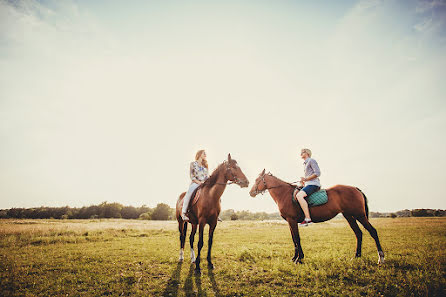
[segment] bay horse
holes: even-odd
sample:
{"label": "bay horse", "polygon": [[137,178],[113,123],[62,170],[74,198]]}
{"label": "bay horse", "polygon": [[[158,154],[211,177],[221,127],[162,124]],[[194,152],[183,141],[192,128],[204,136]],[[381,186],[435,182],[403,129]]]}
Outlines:
{"label": "bay horse", "polygon": [[[216,227],[219,214],[221,210],[220,199],[229,181],[232,183],[238,184],[241,188],[248,187],[249,182],[239,166],[236,160],[231,158],[231,154],[228,154],[228,159],[223,162],[215,169],[211,175],[203,184],[198,187],[198,191],[201,189],[200,197],[196,204],[189,208],[189,222],[192,226],[192,230],[190,236],[191,260],[196,265],[195,270],[198,274],[200,271],[200,260],[201,250],[203,246],[203,233],[205,225],[209,225],[208,253],[207,258],[209,270],[214,268],[211,259],[211,251],[213,239],[213,234]],[[185,191],[179,197],[176,204],[176,217],[179,225],[180,239],[180,255],[179,260],[181,263],[184,259],[184,248],[188,222],[182,220],[181,212],[183,199]],[[194,238],[198,224],[199,230],[198,253],[195,260],[195,254],[193,248]],[[194,197],[190,197],[192,202]]]}
{"label": "bay horse", "polygon": [[[355,257],[361,257],[362,233],[357,223],[358,220],[370,234],[375,241],[378,252],[378,264],[384,263],[384,253],[381,247],[376,229],[371,225],[368,219],[368,211],[367,198],[361,190],[355,187],[342,185],[337,185],[327,189],[328,202],[319,206],[314,206],[309,208],[312,221],[316,223],[326,221],[331,219],[341,212],[356,235],[357,244]],[[304,256],[301,245],[298,227],[298,222],[304,221],[304,214],[300,206],[296,206],[292,200],[296,186],[281,180],[270,173],[265,173],[265,168],[257,178],[249,194],[253,197],[268,190],[272,198],[278,206],[281,217],[288,222],[295,248],[295,253],[292,259],[293,263],[302,263]]]}

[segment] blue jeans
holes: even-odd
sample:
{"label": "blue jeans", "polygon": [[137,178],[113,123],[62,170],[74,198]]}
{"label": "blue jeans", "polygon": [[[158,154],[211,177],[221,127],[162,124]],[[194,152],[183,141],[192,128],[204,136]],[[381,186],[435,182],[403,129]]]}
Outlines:
{"label": "blue jeans", "polygon": [[182,214],[185,214],[187,210],[191,197],[192,194],[199,185],[193,182],[189,187],[189,188],[186,194],[183,201]]}

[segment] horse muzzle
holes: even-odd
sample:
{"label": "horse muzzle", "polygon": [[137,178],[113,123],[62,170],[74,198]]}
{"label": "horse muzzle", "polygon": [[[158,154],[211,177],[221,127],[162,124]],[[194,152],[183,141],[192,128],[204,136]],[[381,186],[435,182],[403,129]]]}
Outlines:
{"label": "horse muzzle", "polygon": [[249,181],[247,180],[243,180],[239,182],[239,184],[241,188],[245,188],[249,186]]}

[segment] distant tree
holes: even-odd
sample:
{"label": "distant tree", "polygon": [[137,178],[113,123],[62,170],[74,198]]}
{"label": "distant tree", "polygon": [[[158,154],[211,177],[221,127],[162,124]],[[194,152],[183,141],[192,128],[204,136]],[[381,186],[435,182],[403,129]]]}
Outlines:
{"label": "distant tree", "polygon": [[236,214],[234,213],[236,212],[232,209],[227,209],[229,210],[225,210],[220,213],[220,217],[224,220],[228,220],[231,219],[232,215]]}
{"label": "distant tree", "polygon": [[391,218],[395,218],[398,216],[394,213],[391,213],[390,216]]}
{"label": "distant tree", "polygon": [[153,220],[168,220],[171,215],[171,209],[167,204],[163,203],[159,203],[155,208],[153,211],[151,218]]}
{"label": "distant tree", "polygon": [[144,220],[150,220],[151,218],[151,214],[150,214],[146,212],[147,213],[143,213],[139,215],[139,219]]}
{"label": "distant tree", "polygon": [[233,213],[230,217],[231,220],[238,220],[238,215],[235,213]]}
{"label": "distant tree", "polygon": [[140,214],[136,208],[132,206],[124,206],[126,207],[122,207],[121,212],[121,217],[125,219],[136,219],[138,218]]}
{"label": "distant tree", "polygon": [[434,216],[434,211],[430,209],[414,209],[411,211],[411,215],[415,217],[429,217]]}
{"label": "distant tree", "polygon": [[0,218],[8,218],[8,214],[7,210],[0,210]]}
{"label": "distant tree", "polygon": [[100,209],[100,217],[103,218],[121,218],[121,211],[123,206],[121,204],[117,203],[110,203],[104,202],[99,205]]}

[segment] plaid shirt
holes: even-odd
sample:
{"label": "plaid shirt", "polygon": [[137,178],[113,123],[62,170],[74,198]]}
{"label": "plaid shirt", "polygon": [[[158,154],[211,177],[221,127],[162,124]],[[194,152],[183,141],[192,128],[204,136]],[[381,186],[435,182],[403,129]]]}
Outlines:
{"label": "plaid shirt", "polygon": [[209,177],[207,168],[199,165],[197,161],[193,161],[195,162],[191,162],[190,167],[190,177],[192,181],[195,180],[204,181]]}

